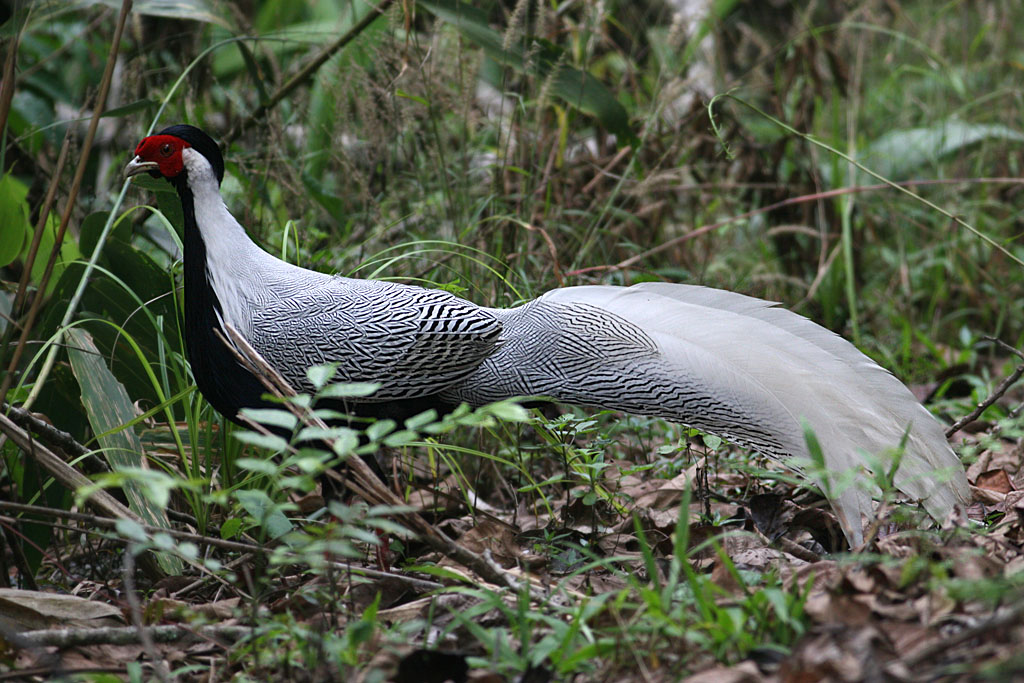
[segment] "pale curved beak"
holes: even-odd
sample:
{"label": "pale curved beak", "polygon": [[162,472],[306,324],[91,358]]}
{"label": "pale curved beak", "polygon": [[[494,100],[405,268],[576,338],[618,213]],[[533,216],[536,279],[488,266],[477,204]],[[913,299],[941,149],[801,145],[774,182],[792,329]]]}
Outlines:
{"label": "pale curved beak", "polygon": [[123,172],[125,178],[158,170],[159,166],[156,162],[148,161],[142,161],[139,156],[135,156],[126,166]]}

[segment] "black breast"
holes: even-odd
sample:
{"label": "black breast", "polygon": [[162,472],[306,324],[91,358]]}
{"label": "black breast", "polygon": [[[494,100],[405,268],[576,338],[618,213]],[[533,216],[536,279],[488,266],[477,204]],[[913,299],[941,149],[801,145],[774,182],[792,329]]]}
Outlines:
{"label": "black breast", "polygon": [[206,265],[206,248],[196,223],[192,197],[187,185],[182,184],[178,189],[182,200],[185,228],[184,240],[185,302],[185,334],[186,350],[196,384],[206,400],[221,414],[235,421],[239,410],[244,407],[269,407],[273,405],[261,398],[266,391],[261,382],[240,364],[214,330],[221,330],[218,316],[221,311],[221,304],[209,280]]}

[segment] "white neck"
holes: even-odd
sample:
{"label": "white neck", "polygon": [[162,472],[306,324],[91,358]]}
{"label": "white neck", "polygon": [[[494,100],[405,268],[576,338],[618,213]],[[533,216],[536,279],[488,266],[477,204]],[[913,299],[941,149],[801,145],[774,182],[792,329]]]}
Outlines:
{"label": "white neck", "polygon": [[248,331],[250,303],[258,298],[267,273],[289,266],[262,250],[249,236],[227,208],[220,193],[219,185],[212,166],[202,154],[191,148],[182,150],[184,165],[188,175],[188,184],[193,196],[193,205],[196,222],[206,250],[206,273],[219,301],[225,320],[244,334]]}
{"label": "white neck", "polygon": [[211,165],[203,155],[191,148],[185,148],[182,153],[192,195],[196,223],[206,249],[206,273],[221,305],[223,317],[245,336],[249,334],[252,312],[273,299],[288,299],[332,279],[328,275],[304,269],[281,260],[266,252],[250,239],[245,230],[228,210],[220,194],[219,184]]}
{"label": "white neck", "polygon": [[212,167],[203,155],[190,148],[185,148],[182,153],[185,168],[188,174],[188,183],[192,192],[196,221],[207,250],[207,260],[211,263],[231,263],[241,256],[244,257],[252,249],[262,251],[248,236],[243,228],[228,210],[220,194],[220,188]]}

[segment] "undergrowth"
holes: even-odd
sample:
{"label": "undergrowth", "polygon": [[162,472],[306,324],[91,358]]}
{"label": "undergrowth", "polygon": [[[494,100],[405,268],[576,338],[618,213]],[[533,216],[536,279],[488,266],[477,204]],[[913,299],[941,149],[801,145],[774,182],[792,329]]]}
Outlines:
{"label": "undergrowth", "polygon": [[[9,438],[2,443],[1,498],[63,511],[82,509],[86,494],[107,490],[146,522],[120,520],[116,532],[23,510],[5,510],[2,567],[12,586],[75,591],[118,602],[131,556],[146,605],[124,607],[147,623],[244,623],[246,633],[230,632],[223,658],[191,653],[165,667],[150,647],[146,665],[111,663],[119,674],[250,680],[401,679],[411,651],[457,652],[454,665],[543,680],[670,680],[715,667],[755,663],[760,675],[806,664],[829,637],[869,675],[891,656],[842,639],[870,626],[901,647],[912,622],[931,640],[936,620],[976,620],[1020,603],[1019,455],[1020,391],[988,407],[973,430],[954,437],[976,485],[993,493],[953,530],[925,530],[921,515],[885,491],[876,544],[836,562],[819,494],[764,459],[694,430],[643,417],[512,404],[320,433],[332,446],[282,437],[310,428],[285,409],[251,416],[277,431],[243,430],[224,422],[194,389],[182,341],[180,207],[169,185],[147,180],[127,189],[117,172],[146,131],[186,121],[226,141],[225,200],[256,240],[285,260],[319,270],[440,287],[481,304],[511,307],[557,286],[666,280],[721,287],[781,302],[845,337],[913,387],[940,419],[950,423],[987,398],[1021,361],[1009,351],[1024,344],[1021,224],[1021,52],[1014,29],[1024,18],[1020,3],[824,2],[805,7],[712,1],[676,10],[671,3],[395,3],[356,31],[369,6],[361,2],[211,3],[187,0],[159,10],[140,2],[118,47],[116,76],[89,156],[80,155],[118,15],[103,4],[16,3],[3,26],[8,52],[0,188],[0,361],[3,398],[65,433],[25,425],[94,483],[76,494]],[[426,546],[402,524],[408,508],[357,504],[320,480],[353,455],[382,455],[398,496],[432,523],[521,578],[518,590],[486,584]],[[980,652],[928,659],[928,675],[1006,675],[1021,668],[1011,628]],[[348,30],[352,40],[280,98],[280,86]],[[377,552],[402,571],[395,584],[373,571]],[[828,631],[829,618],[866,609],[864,622]],[[5,649],[0,666],[26,665]],[[785,537],[795,519],[811,532]],[[917,621],[897,610],[915,604]],[[51,184],[58,201],[44,212]]]}

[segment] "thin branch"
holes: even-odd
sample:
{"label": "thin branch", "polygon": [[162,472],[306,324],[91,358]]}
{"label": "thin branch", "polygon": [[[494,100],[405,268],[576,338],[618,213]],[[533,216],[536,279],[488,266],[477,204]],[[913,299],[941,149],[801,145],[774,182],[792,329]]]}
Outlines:
{"label": "thin branch", "polygon": [[[32,458],[61,484],[71,491],[93,484],[90,480],[66,462],[46,446],[34,440],[30,434],[0,412],[0,432],[9,439],[28,456]],[[86,503],[98,511],[114,518],[130,520],[140,525],[143,521],[136,514],[105,491],[96,490],[87,498]],[[163,578],[164,574],[155,561],[152,555],[147,553],[140,558],[142,568],[150,578],[158,579]]]}
{"label": "thin branch", "polygon": [[[413,531],[419,534],[420,539],[436,551],[472,570],[487,581],[506,588],[519,589],[519,582],[514,576],[502,570],[479,555],[459,545],[416,513],[411,512],[402,514],[403,519]],[[229,341],[217,330],[218,335],[236,358],[274,394],[281,397],[295,397],[295,392],[287,383],[231,325],[224,324]],[[326,470],[326,476],[358,492],[369,504],[405,507],[405,502],[387,488],[361,458],[353,457],[345,461],[352,478],[344,477],[333,470]],[[327,428],[326,423],[308,409],[302,409],[292,401],[284,404],[307,425]],[[330,444],[333,439],[324,439]]]}
{"label": "thin branch", "polygon": [[[5,415],[0,412],[0,431],[28,456],[32,458],[61,484],[72,491],[85,486],[89,486],[93,483],[77,470],[72,467],[47,447],[33,439],[31,435]],[[118,519],[128,519],[140,524],[142,520],[128,508],[104,491],[97,491],[88,498],[87,503],[96,510],[110,517]],[[0,501],[0,505],[12,505],[5,501]]]}
{"label": "thin branch", "polygon": [[143,620],[142,607],[134,581],[135,569],[135,555],[130,551],[123,553],[123,568],[122,573],[123,593],[128,603],[131,622],[152,665],[154,674],[163,683],[170,683],[169,673],[163,659],[157,651],[152,631],[144,627]]}
{"label": "thin branch", "polygon": [[71,628],[53,629],[29,631],[17,634],[17,646],[26,648],[31,647],[54,647],[63,648],[103,644],[123,645],[140,643],[142,632],[158,643],[176,642],[181,640],[194,641],[210,640],[220,643],[227,641],[233,643],[244,638],[253,633],[252,627],[232,625],[206,626],[195,628],[178,625],[164,625],[138,629],[131,627],[110,627],[77,629]]}
{"label": "thin branch", "polygon": [[[103,529],[113,529],[117,521],[91,514],[0,500],[0,509],[15,512],[28,513],[80,522],[86,525]],[[249,553],[268,553],[270,548],[254,544],[201,535],[193,533],[150,526],[142,524],[142,528],[149,533],[165,533],[173,538],[207,545],[225,550]],[[345,569],[376,578],[391,578],[401,580],[424,590],[435,590],[443,584],[389,572],[379,571],[367,568],[356,567],[348,563],[334,563]],[[0,522],[7,521],[11,522],[24,521],[9,517],[0,516]],[[76,529],[66,526],[69,530],[96,532],[96,529]]]}
{"label": "thin branch", "polygon": [[13,36],[9,37],[3,69],[2,82],[0,82],[0,134],[6,134],[8,119],[16,84],[16,68],[18,52],[23,27],[19,25]]}
{"label": "thin branch", "polygon": [[856,193],[892,189],[894,185],[900,188],[957,183],[993,183],[1024,184],[1024,179],[1004,177],[994,178],[925,180],[914,180],[895,183],[886,183],[864,186],[847,187],[790,198],[703,226],[614,264],[595,266],[576,270],[565,274],[569,276],[580,275],[592,272],[615,271],[624,270],[649,257],[668,249],[733,223],[789,206]]}
{"label": "thin branch", "polygon": [[312,77],[321,66],[356,37],[381,15],[382,15],[394,0],[383,0],[348,31],[331,44],[326,47],[268,98],[266,102],[262,103],[245,118],[238,122],[223,138],[223,144],[226,146],[259,121],[273,108],[297,88]]}
{"label": "thin branch", "polygon": [[788,538],[781,536],[775,542],[781,550],[799,559],[809,563],[821,562],[822,556],[802,546]]}
{"label": "thin branch", "polygon": [[607,177],[611,177],[611,169],[617,165],[633,151],[632,146],[626,145],[620,149],[604,167],[599,169],[592,179],[580,190],[579,194],[585,196],[590,194],[600,181]]}
{"label": "thin branch", "polygon": [[21,408],[2,402],[0,406],[0,411],[8,415],[12,421],[21,427],[32,432],[40,442],[51,448],[59,449],[76,460],[88,459],[91,469],[98,472],[110,472],[109,467],[91,451],[83,445],[76,441],[72,435],[37,417],[32,413]]}
{"label": "thin branch", "polygon": [[1024,599],[1013,605],[998,612],[988,619],[974,626],[965,629],[947,638],[940,639],[924,646],[909,655],[903,661],[907,668],[912,670],[913,668],[938,657],[957,646],[993,631],[1004,631],[1009,628],[1019,625],[1024,618]]}
{"label": "thin branch", "polygon": [[[22,304],[29,290],[30,278],[41,241],[60,183],[60,179],[67,161],[70,148],[73,127],[68,125],[51,177],[50,184],[41,207],[39,211],[32,240],[24,260],[22,276],[15,294],[12,310],[16,312],[22,310]],[[7,395],[0,391],[0,396]]]}
{"label": "thin branch", "polygon": [[[1024,364],[1016,367],[1012,373],[1002,380],[989,396],[983,401],[977,404],[971,412],[959,419],[946,430],[945,434],[948,439],[958,431],[975,420],[989,407],[1001,398],[1024,374]],[[987,341],[993,341],[1012,353],[1024,359],[1024,353],[997,339],[986,337]]]}
{"label": "thin branch", "polygon": [[118,20],[112,39],[103,76],[97,93],[95,107],[79,155],[79,162],[75,172],[60,223],[56,231],[50,255],[24,323],[21,336],[8,367],[8,371],[0,384],[0,396],[5,396],[9,388],[35,321],[46,295],[46,289],[63,242],[88,165],[89,158],[100,120],[104,111],[112,80],[122,35],[132,4],[132,0],[123,0]]}
{"label": "thin branch", "polygon": [[[116,529],[117,520],[91,514],[5,501],[0,501],[0,510],[8,510],[15,512],[28,513],[75,521],[102,529]],[[267,552],[262,546],[166,528],[151,526],[139,522],[140,527],[149,534],[163,533],[177,540],[187,541],[202,545],[207,545],[225,550],[243,552]]]}

